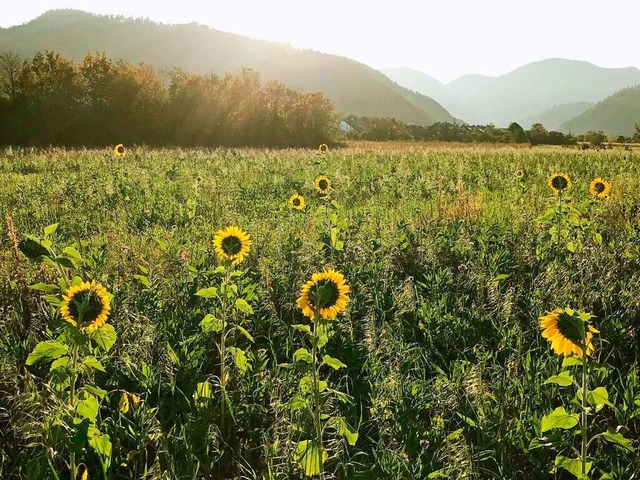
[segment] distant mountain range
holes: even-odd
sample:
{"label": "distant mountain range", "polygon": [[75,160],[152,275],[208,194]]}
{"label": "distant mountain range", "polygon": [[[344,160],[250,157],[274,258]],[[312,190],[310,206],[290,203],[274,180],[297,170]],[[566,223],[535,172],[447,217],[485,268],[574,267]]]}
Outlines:
{"label": "distant mountain range", "polygon": [[29,58],[39,51],[52,50],[77,61],[88,52],[105,51],[111,58],[120,58],[133,63],[146,62],[160,69],[179,67],[193,73],[225,73],[247,68],[258,70],[264,80],[276,79],[297,90],[322,93],[333,101],[337,110],[346,114],[365,116],[391,116],[405,122],[425,125],[440,121],[454,121],[453,117],[433,99],[400,86],[378,71],[358,62],[342,57],[306,50],[295,49],[283,44],[257,40],[195,24],[177,25],[165,25],[149,21],[110,16],[99,16],[76,10],[57,10],[48,12],[26,24],[0,30],[0,51],[11,51]]}
{"label": "distant mountain range", "polygon": [[640,86],[624,89],[605,99],[595,105],[578,116],[564,123],[560,127],[560,131],[571,132],[584,132],[589,130],[593,130],[597,131],[602,130],[608,133],[620,134],[628,136],[635,132],[635,124],[640,124]]}
{"label": "distant mountain range", "polygon": [[[569,122],[572,118],[582,114],[593,104],[625,88],[640,84],[640,70],[634,67],[624,68],[603,68],[587,62],[562,59],[548,59],[528,64],[502,76],[494,77],[479,75],[467,75],[445,84],[421,72],[405,68],[384,70],[384,73],[399,84],[433,98],[455,116],[473,124],[483,124],[492,123],[498,126],[506,126],[513,121],[517,121],[527,128],[533,123],[539,122],[548,127],[558,128],[562,125],[574,125]],[[603,124],[612,133],[614,125]],[[640,109],[635,120],[640,122]],[[584,133],[577,130],[573,133]]]}

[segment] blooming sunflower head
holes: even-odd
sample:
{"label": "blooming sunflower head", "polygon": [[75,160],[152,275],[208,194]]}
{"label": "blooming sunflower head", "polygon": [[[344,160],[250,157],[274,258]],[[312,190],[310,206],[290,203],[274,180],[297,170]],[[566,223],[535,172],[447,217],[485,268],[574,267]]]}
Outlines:
{"label": "blooming sunflower head", "polygon": [[327,152],[329,148],[327,144],[321,144],[319,147],[319,151],[322,153],[326,153]]}
{"label": "blooming sunflower head", "polygon": [[120,157],[124,157],[126,154],[126,150],[123,144],[119,144],[115,146],[113,151],[114,151],[115,156]]}
{"label": "blooming sunflower head", "polygon": [[330,192],[331,184],[329,178],[324,175],[320,175],[315,180],[315,188],[317,192],[321,195],[326,195]]}
{"label": "blooming sunflower head", "polygon": [[518,180],[523,180],[525,176],[525,174],[523,170],[517,170],[515,173],[515,178]]}
{"label": "blooming sunflower head", "polygon": [[590,193],[594,196],[599,199],[605,198],[609,195],[611,190],[611,186],[609,182],[599,177],[597,177],[591,182],[590,187]]}
{"label": "blooming sunflower head", "polygon": [[295,194],[290,197],[289,202],[290,207],[295,210],[303,210],[305,207],[305,202],[304,197],[298,194]]}
{"label": "blooming sunflower head", "polygon": [[79,328],[83,332],[90,333],[100,328],[105,324],[110,311],[110,306],[111,296],[103,286],[99,283],[93,281],[91,282],[83,282],[77,285],[74,285],[64,292],[62,306],[60,312],[63,319],[72,325]]}
{"label": "blooming sunflower head", "polygon": [[548,184],[554,194],[559,194],[571,188],[571,180],[566,174],[562,173],[553,173],[548,180]]}
{"label": "blooming sunflower head", "polygon": [[557,355],[562,355],[566,357],[572,354],[582,357],[585,350],[588,356],[593,353],[594,347],[592,342],[594,334],[600,332],[585,320],[590,316],[587,314],[581,314],[569,308],[562,309],[558,308],[545,315],[540,317],[540,326],[542,330],[542,336],[550,342],[552,348]]}
{"label": "blooming sunflower head", "polygon": [[241,263],[249,253],[252,242],[249,235],[237,226],[229,226],[224,229],[217,231],[214,237],[213,243],[216,254],[221,260],[229,261],[234,265]]}
{"label": "blooming sunflower head", "polygon": [[315,319],[315,311],[324,320],[335,320],[338,314],[345,311],[347,304],[350,300],[348,295],[350,288],[346,283],[344,276],[331,268],[322,272],[313,274],[311,279],[303,285],[300,296],[297,300],[297,306],[301,309],[303,314],[311,319]]}

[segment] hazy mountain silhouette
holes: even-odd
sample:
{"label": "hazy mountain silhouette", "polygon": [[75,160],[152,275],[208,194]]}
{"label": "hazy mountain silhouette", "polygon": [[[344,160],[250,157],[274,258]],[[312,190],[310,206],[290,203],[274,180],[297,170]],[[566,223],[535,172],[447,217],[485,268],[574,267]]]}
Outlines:
{"label": "hazy mountain silhouette", "polygon": [[566,122],[560,127],[560,131],[571,132],[578,135],[591,130],[597,131],[601,130],[608,134],[623,135],[631,135],[635,130],[635,124],[640,124],[640,86],[624,89],[608,97],[575,118]]}
{"label": "hazy mountain silhouette", "polygon": [[551,108],[517,121],[526,129],[529,129],[532,124],[539,123],[543,125],[549,130],[558,130],[562,124],[578,116],[590,108],[594,106],[594,103],[588,102],[574,102],[555,106]]}
{"label": "hazy mountain silhouette", "polygon": [[23,25],[0,30],[0,50],[12,51],[29,58],[38,51],[51,50],[78,61],[88,52],[105,51],[110,57],[119,58],[135,63],[145,62],[162,69],[179,67],[193,73],[224,73],[249,68],[259,71],[263,79],[276,79],[297,90],[321,92],[334,102],[336,109],[344,113],[365,116],[391,116],[408,123],[429,124],[439,121],[453,121],[452,116],[432,98],[408,90],[391,81],[383,74],[365,65],[343,57],[306,50],[295,49],[284,44],[258,40],[209,28],[198,24],[167,25],[141,19],[130,19],[118,16],[100,16],[76,10],[55,10],[47,13]]}
{"label": "hazy mountain silhouette", "polygon": [[453,115],[470,123],[479,124],[493,123],[499,126],[507,126],[510,122],[536,115],[548,109],[570,103],[585,102],[596,102],[624,88],[640,84],[640,70],[634,67],[616,69],[599,67],[588,62],[562,59],[549,59],[528,64],[502,76],[492,77],[480,75],[466,75],[444,85],[434,82],[432,78],[426,75],[422,77],[416,73],[410,74],[404,69],[384,70],[392,80],[433,98],[440,103]]}

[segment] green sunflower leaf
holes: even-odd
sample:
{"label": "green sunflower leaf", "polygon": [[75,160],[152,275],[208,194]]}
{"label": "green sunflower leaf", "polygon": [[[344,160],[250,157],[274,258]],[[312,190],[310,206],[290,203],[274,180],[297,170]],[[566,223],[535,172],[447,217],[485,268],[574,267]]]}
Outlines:
{"label": "green sunflower leaf", "polygon": [[45,358],[56,359],[60,357],[68,352],[68,347],[65,345],[56,341],[51,340],[49,341],[40,342],[29,355],[26,361],[26,365],[32,365],[41,359]]}
{"label": "green sunflower leaf", "polygon": [[581,358],[575,355],[573,355],[563,359],[562,366],[564,368],[569,366],[582,365],[582,362],[583,363]]}
{"label": "green sunflower leaf", "polygon": [[344,418],[340,417],[335,417],[330,421],[330,425],[335,428],[338,434],[344,436],[347,441],[349,445],[354,446],[358,438],[358,433],[350,427]]}
{"label": "green sunflower leaf", "polygon": [[28,287],[28,288],[32,290],[42,291],[45,292],[50,293],[59,289],[57,285],[48,284],[42,283],[37,283],[35,284]]}
{"label": "green sunflower leaf", "polygon": [[558,454],[555,461],[555,465],[566,470],[572,474],[579,480],[587,480],[588,478],[586,474],[589,473],[592,466],[592,462],[586,462],[585,474],[582,473],[582,463],[581,459],[572,459]]}
{"label": "green sunflower leaf", "polygon": [[597,406],[606,405],[610,407],[614,407],[614,405],[609,401],[607,389],[603,387],[599,387],[589,392],[588,391],[587,400],[588,403],[593,406]]}
{"label": "green sunflower leaf", "polygon": [[305,348],[301,348],[295,351],[293,355],[293,358],[295,362],[302,362],[311,363],[313,359],[311,353]]}
{"label": "green sunflower leaf", "polygon": [[57,230],[59,223],[54,223],[56,224],[52,224],[44,228],[44,233],[45,235],[49,235],[53,234]]}
{"label": "green sunflower leaf", "polygon": [[85,394],[85,398],[81,400],[77,403],[76,410],[76,415],[80,418],[84,419],[88,419],[93,423],[97,417],[99,408],[99,403],[96,397],[90,394]]}
{"label": "green sunflower leaf", "polygon": [[87,367],[91,368],[104,372],[106,371],[104,367],[99,360],[92,356],[87,356],[83,361],[83,365],[87,366]]}
{"label": "green sunflower leaf", "polygon": [[221,331],[223,327],[223,321],[215,317],[211,314],[207,314],[204,318],[199,324],[205,333],[212,332],[217,333]]}
{"label": "green sunflower leaf", "polygon": [[338,370],[341,368],[346,368],[346,364],[345,364],[338,359],[332,357],[328,355],[324,355],[323,360],[323,364],[327,365],[334,369],[334,370]]}
{"label": "green sunflower leaf", "polygon": [[229,351],[233,359],[236,366],[242,375],[247,372],[249,365],[245,352],[241,349],[236,347],[229,347]]}
{"label": "green sunflower leaf", "polygon": [[238,326],[235,327],[237,331],[238,331],[247,338],[250,342],[254,343],[254,339],[250,333],[243,327],[238,325]]}
{"label": "green sunflower leaf", "polygon": [[320,475],[323,471],[323,466],[324,462],[328,457],[327,451],[323,449],[316,440],[304,441],[298,443],[297,448],[297,452],[295,456],[295,460],[303,470],[306,476],[310,477]]}
{"label": "green sunflower leaf", "polygon": [[577,425],[579,416],[578,414],[570,414],[565,411],[564,407],[557,407],[552,413],[547,416],[543,416],[541,423],[541,433],[543,433],[554,428],[567,429],[571,429]]}
{"label": "green sunflower leaf", "polygon": [[244,299],[240,298],[237,298],[235,302],[235,308],[242,312],[250,315],[254,313],[254,312],[251,306]]}
{"label": "green sunflower leaf", "polygon": [[92,333],[90,336],[93,341],[99,346],[103,349],[108,352],[112,347],[115,343],[117,336],[114,327],[110,324],[105,324],[100,328]]}
{"label": "green sunflower leaf", "polygon": [[632,445],[630,440],[625,437],[621,434],[616,432],[613,428],[609,428],[609,429],[601,435],[607,441],[611,443],[615,443],[621,446],[631,452],[634,452],[634,448]]}
{"label": "green sunflower leaf", "polygon": [[569,386],[573,384],[574,379],[572,375],[567,371],[563,371],[558,375],[552,376],[547,379],[543,384],[548,384],[552,383],[561,386]]}
{"label": "green sunflower leaf", "polygon": [[195,295],[204,298],[212,298],[216,296],[218,291],[219,290],[215,287],[208,287],[210,288],[206,288],[198,290]]}

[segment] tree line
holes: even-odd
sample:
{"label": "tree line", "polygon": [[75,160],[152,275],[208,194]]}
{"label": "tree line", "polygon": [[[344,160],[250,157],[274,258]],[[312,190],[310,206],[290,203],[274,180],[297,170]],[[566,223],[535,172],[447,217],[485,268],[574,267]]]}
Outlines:
{"label": "tree line", "polygon": [[332,143],[336,134],[336,118],[331,102],[320,93],[303,93],[295,91],[276,81],[261,82],[258,72],[249,69],[222,75],[193,75],[177,68],[159,75],[149,64],[133,64],[109,58],[103,53],[87,54],[79,64],[54,52],[44,51],[27,60],[9,52],[0,55],[0,144],[38,146],[54,145],[75,146],[101,146],[119,143],[161,146],[206,146],[316,147],[322,143]]}

